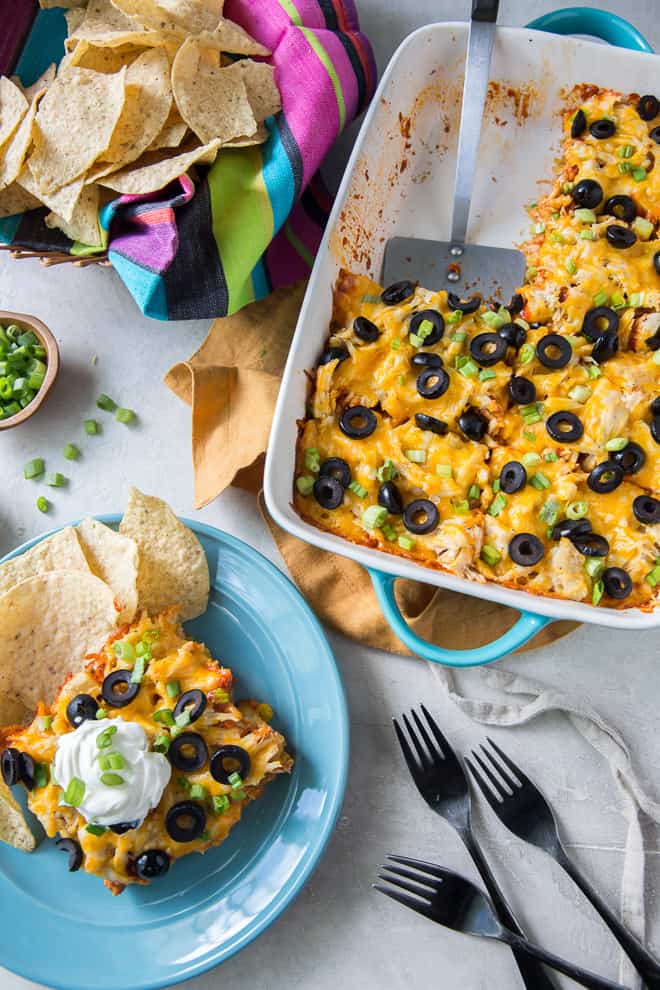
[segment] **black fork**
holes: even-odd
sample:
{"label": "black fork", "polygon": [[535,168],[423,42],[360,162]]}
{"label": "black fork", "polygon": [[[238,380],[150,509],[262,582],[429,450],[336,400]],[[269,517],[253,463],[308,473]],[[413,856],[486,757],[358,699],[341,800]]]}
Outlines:
{"label": "black fork", "polygon": [[[394,728],[405,759],[416,786],[429,807],[447,821],[458,834],[468,850],[485,884],[499,919],[509,929],[524,938],[524,933],[500,889],[471,828],[471,799],[467,776],[455,753],[425,706],[419,705],[427,725],[415,710],[410,711],[414,726],[405,714],[401,717],[411,742],[409,742],[397,719],[393,719]],[[539,962],[531,958],[516,947],[512,947],[526,990],[556,990],[555,985]]]}
{"label": "black fork", "polygon": [[625,926],[583,875],[569,856],[561,840],[554,812],[540,790],[492,740],[488,739],[491,749],[482,746],[482,755],[473,750],[472,761],[466,757],[465,761],[491,807],[504,825],[519,838],[544,850],[560,864],[590,901],[621,946],[643,979],[648,990],[660,990],[660,964]]}

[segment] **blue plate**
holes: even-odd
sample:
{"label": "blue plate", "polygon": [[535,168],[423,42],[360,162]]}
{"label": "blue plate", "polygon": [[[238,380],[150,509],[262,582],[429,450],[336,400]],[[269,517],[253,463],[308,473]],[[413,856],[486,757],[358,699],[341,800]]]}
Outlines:
{"label": "blue plate", "polygon": [[[0,964],[22,976],[64,990],[149,990],[193,977],[228,958],[261,933],[297,894],[315,866],[332,831],[345,790],[349,736],[347,712],[342,685],[330,647],[316,618],[293,585],[267,560],[243,542],[209,526],[184,519],[203,544],[211,572],[211,596],[206,614],[186,624],[190,636],[207,643],[213,655],[229,665],[237,678],[236,697],[250,696],[265,700],[275,709],[274,725],[286,735],[289,751],[297,758],[293,772],[268,784],[263,797],[250,806],[223,846],[179,860],[167,876],[147,887],[128,887],[120,897],[112,897],[99,879],[83,873],[68,874],[65,856],[47,839],[30,855],[0,844]],[[41,540],[41,536],[8,555],[14,557]],[[99,517],[115,527],[120,516]]]}

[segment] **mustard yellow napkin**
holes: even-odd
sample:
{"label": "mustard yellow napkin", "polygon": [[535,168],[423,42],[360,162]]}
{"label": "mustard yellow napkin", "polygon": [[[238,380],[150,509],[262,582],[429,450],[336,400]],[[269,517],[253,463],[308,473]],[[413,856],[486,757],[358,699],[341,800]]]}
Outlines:
{"label": "mustard yellow napkin", "polygon": [[[215,320],[203,345],[185,362],[175,365],[164,378],[169,388],[192,407],[192,443],[195,507],[205,506],[232,483],[258,494],[261,490],[264,457],[280,381],[305,287],[304,281],[250,305],[233,316]],[[402,654],[410,654],[384,620],[366,571],[357,563],[310,546],[280,529],[269,517],[261,501],[262,511],[292,576],[319,618],[330,626],[368,645]],[[427,640],[452,649],[480,646],[502,635],[518,617],[516,612],[503,606],[404,579],[396,584],[399,608],[413,630]],[[565,622],[550,624],[530,642],[533,648],[567,635],[577,624]]]}

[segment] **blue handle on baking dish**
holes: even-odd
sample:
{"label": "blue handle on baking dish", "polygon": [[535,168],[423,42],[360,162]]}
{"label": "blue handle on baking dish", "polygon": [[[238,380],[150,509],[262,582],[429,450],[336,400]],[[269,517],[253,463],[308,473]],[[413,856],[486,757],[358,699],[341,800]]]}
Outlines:
{"label": "blue handle on baking dish", "polygon": [[[451,650],[426,642],[412,631],[401,614],[395,599],[394,588],[396,577],[368,568],[379,604],[388,623],[397,636],[411,652],[427,660],[454,667],[476,666],[490,663],[514,651],[523,645],[553,620],[525,610],[513,627],[495,641],[478,648],[463,650]],[[579,7],[568,7],[548,13],[530,22],[527,28],[561,34],[577,34],[597,37],[617,47],[652,53],[653,49],[637,29],[621,17],[599,9]]]}

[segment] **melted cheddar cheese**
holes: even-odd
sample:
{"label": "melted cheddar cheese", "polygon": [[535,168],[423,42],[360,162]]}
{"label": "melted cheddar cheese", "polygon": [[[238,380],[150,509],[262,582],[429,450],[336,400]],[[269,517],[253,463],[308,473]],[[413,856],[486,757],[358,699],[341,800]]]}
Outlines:
{"label": "melted cheddar cheese", "polygon": [[[531,207],[533,237],[524,245],[528,266],[519,315],[481,305],[474,313],[464,314],[449,305],[446,291],[433,292],[419,287],[399,304],[385,305],[381,287],[366,277],[342,271],[337,280],[328,349],[315,373],[306,417],[299,425],[294,503],[301,516],[322,530],[480,582],[492,581],[539,594],[616,607],[655,608],[659,587],[660,523],[641,523],[632,511],[636,496],[660,497],[660,447],[651,404],[660,394],[660,242],[660,148],[650,134],[660,120],[642,121],[636,109],[637,98],[584,86],[571,93],[564,116],[562,153],[550,191]],[[633,583],[625,602],[603,593],[601,577],[568,539],[552,539],[552,527],[580,502],[593,531],[610,543],[604,567],[624,569]],[[423,535],[407,532],[401,515],[391,513],[375,527],[365,509],[377,506],[380,484],[393,477],[405,504],[421,498],[433,501],[439,513],[438,526]],[[644,463],[608,494],[597,494],[586,481],[595,466],[611,458],[611,442],[635,442],[643,451]],[[493,317],[516,321],[527,336],[523,345],[486,369],[470,353],[471,340],[492,330]],[[593,341],[582,333],[587,312],[605,304],[618,320],[618,353],[599,364],[592,355]],[[349,466],[352,484],[336,509],[326,508],[314,495],[313,484],[325,459],[340,458]],[[437,355],[449,377],[449,386],[439,398],[423,398],[416,385],[421,368],[410,361],[419,350]],[[563,368],[549,368],[539,360],[535,346],[548,333],[560,334],[570,344],[570,357]],[[411,336],[410,319],[422,310],[434,310],[444,321],[444,333],[431,347]],[[339,424],[343,411],[360,404],[376,416],[376,428],[366,437],[347,436]],[[508,549],[513,536],[531,533],[543,543],[543,557],[531,567],[513,562]],[[584,427],[577,442],[556,441],[545,426],[549,415],[565,411],[575,414]],[[593,217],[581,210],[571,193],[583,178],[598,182],[603,193]],[[527,483],[514,494],[498,492],[500,472],[512,460],[526,465]],[[513,375],[528,378],[536,388],[536,408],[522,408],[510,399],[509,383]],[[480,442],[468,438],[458,424],[468,406],[479,411],[489,424]],[[627,223],[603,208],[610,197],[623,195],[634,200],[638,222]],[[612,223],[635,232],[635,243],[623,249],[612,246],[605,233]],[[446,423],[445,436],[419,428],[414,417],[422,412]],[[361,315],[377,326],[378,338],[367,342],[354,331],[354,320]],[[590,124],[605,117],[615,123],[613,135],[601,140],[590,134]],[[572,116],[581,108],[588,124],[580,136],[571,137]]]}
{"label": "melted cheddar cheese", "polygon": [[[212,778],[208,759],[199,771],[185,772],[174,768],[160,801],[139,826],[120,835],[108,830],[97,836],[86,830],[87,822],[75,808],[62,804],[62,789],[52,780],[29,791],[29,806],[49,835],[75,839],[83,851],[83,869],[102,877],[113,894],[120,893],[128,883],[147,883],[136,876],[134,863],[145,850],[164,850],[173,861],[191,852],[201,852],[224,841],[249,802],[261,796],[264,785],[276,775],[290,771],[293,761],[285,750],[285,740],[261,715],[270,716],[269,706],[248,699],[235,704],[231,696],[232,672],[212,658],[205,645],[186,639],[173,617],[166,613],[151,621],[145,614],[134,625],[113,636],[99,654],[91,658],[82,671],[68,679],[50,708],[40,702],[34,722],[25,729],[5,732],[6,743],[30,755],[38,766],[51,767],[60,735],[74,731],[66,716],[67,704],[78,694],[90,694],[107,712],[106,726],[117,716],[141,724],[151,745],[157,736],[167,735],[168,728],[153,718],[155,711],[173,708],[176,701],[168,694],[167,685],[177,680],[182,693],[199,688],[208,698],[204,712],[186,730],[202,735],[210,756],[222,745],[238,745],[250,755],[250,768],[237,801],[235,789]],[[155,640],[151,645],[152,655],[135,698],[122,708],[112,708],[101,698],[101,687],[106,675],[119,668],[131,667],[115,655],[112,644],[120,637],[123,643],[138,644],[146,634]],[[190,786],[201,783],[205,790],[206,830],[200,838],[186,843],[171,839],[164,820],[171,806],[190,799]],[[232,799],[220,815],[213,812],[212,798],[223,794]],[[50,727],[44,730],[43,716],[52,716]]]}

